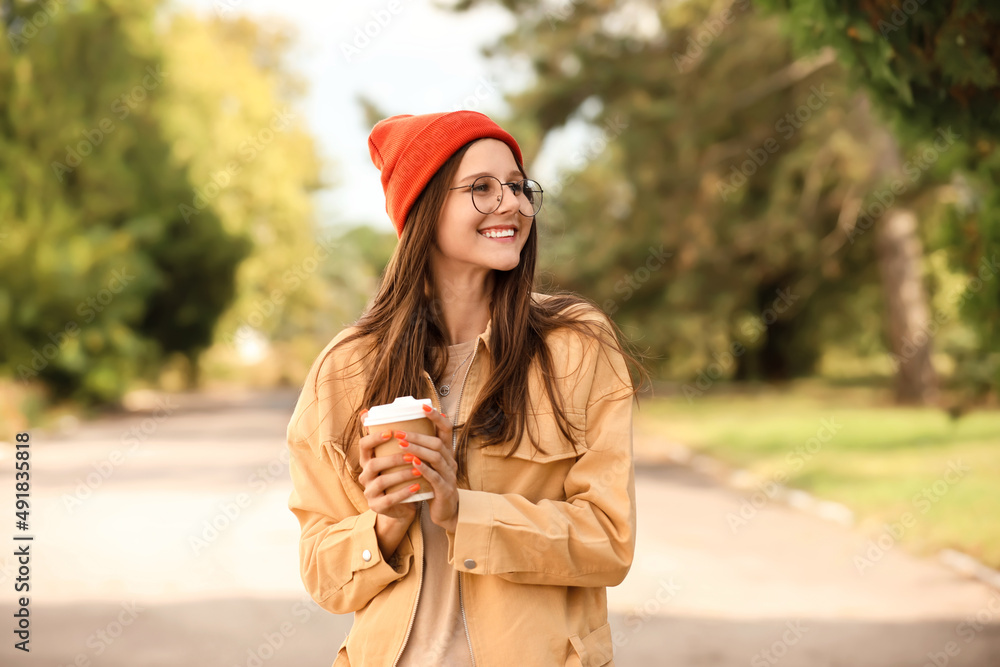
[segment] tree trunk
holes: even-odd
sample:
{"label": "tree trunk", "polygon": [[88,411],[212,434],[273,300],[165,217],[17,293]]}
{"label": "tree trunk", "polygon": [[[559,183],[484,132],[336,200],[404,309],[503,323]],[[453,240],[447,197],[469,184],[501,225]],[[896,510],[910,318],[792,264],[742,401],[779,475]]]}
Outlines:
{"label": "tree trunk", "polygon": [[917,234],[916,216],[910,209],[890,208],[876,226],[876,243],[880,273],[887,313],[887,327],[893,365],[896,371],[895,390],[897,402],[915,404],[933,404],[938,399],[938,379],[931,360],[933,330],[929,327],[930,321],[928,302],[921,275],[922,244]]}

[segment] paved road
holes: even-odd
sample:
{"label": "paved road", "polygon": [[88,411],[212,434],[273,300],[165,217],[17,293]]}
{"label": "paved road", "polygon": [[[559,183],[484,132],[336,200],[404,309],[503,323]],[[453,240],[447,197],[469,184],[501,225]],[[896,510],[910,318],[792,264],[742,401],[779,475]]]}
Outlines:
{"label": "paved road", "polygon": [[[218,397],[184,396],[150,402],[145,412],[111,416],[57,433],[32,434],[31,653],[13,650],[11,629],[2,629],[1,665],[140,667],[323,667],[330,664],[351,620],[319,610],[303,592],[297,573],[297,522],[286,506],[290,485],[283,457],[285,428],[295,399],[294,390]],[[891,667],[997,667],[1000,663],[1000,593],[955,575],[938,564],[891,547],[860,574],[853,561],[872,547],[867,538],[848,529],[777,505],[766,506],[734,534],[726,516],[738,509],[743,498],[691,469],[643,460],[637,467],[639,534],[635,563],[625,583],[609,591],[618,667],[674,666]],[[13,627],[15,565],[12,546],[0,549],[0,615]],[[8,509],[14,493],[11,448],[0,448],[0,492]]]}

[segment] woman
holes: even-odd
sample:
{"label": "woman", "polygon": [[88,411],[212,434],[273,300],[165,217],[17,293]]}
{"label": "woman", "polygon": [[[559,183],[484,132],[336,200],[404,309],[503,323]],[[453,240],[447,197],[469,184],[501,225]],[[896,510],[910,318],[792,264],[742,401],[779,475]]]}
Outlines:
{"label": "woman", "polygon": [[[636,537],[631,431],[633,386],[617,327],[587,300],[568,294],[552,296],[532,292],[538,239],[534,217],[541,206],[542,188],[526,177],[516,140],[482,113],[462,111],[383,119],[372,129],[368,147],[381,179],[399,243],[384,272],[378,292],[359,320],[336,336],[313,363],[287,430],[293,488],[289,506],[301,524],[300,558],[303,583],[318,604],[336,614],[355,612],[354,624],[333,665],[387,666],[474,665],[478,667],[614,665],[605,587],[619,584],[629,571]],[[366,409],[401,396],[432,398],[436,436],[363,428]],[[422,475],[434,489],[432,500],[405,502],[417,485],[389,494],[385,489]],[[395,435],[408,453],[374,458],[372,448]],[[380,473],[405,463],[413,466],[402,472]]]}

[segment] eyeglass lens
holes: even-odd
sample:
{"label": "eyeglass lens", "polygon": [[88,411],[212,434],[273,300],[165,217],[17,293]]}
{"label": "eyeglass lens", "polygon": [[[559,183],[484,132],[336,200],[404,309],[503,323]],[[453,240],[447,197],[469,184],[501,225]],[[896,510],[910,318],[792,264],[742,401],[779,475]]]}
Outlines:
{"label": "eyeglass lens", "polygon": [[[503,195],[501,182],[493,176],[482,176],[475,181],[471,189],[474,204],[477,210],[484,214],[491,214],[499,208]],[[519,202],[519,212],[526,217],[531,217],[537,214],[541,207],[542,199],[542,190],[538,183],[528,178],[519,182],[507,185]]]}

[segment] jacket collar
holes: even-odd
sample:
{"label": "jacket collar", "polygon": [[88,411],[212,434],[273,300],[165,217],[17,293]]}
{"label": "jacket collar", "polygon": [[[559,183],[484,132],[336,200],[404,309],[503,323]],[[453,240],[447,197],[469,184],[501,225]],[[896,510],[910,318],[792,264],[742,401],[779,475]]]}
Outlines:
{"label": "jacket collar", "polygon": [[[477,339],[483,341],[486,351],[488,352],[490,348],[490,340],[492,324],[492,317],[488,322],[485,331],[480,334]],[[477,345],[478,348],[478,342]]]}

